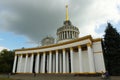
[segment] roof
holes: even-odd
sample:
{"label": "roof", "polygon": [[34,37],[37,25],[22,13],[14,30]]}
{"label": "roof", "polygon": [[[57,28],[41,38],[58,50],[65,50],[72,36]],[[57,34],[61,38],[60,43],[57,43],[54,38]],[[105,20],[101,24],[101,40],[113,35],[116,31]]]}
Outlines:
{"label": "roof", "polygon": [[52,47],[59,46],[72,43],[80,41],[87,39],[90,39],[92,43],[93,42],[98,42],[102,40],[103,39],[99,38],[92,39],[91,35],[88,35],[86,36],[72,40],[66,42],[56,43],[58,44],[53,44],[45,46],[35,47],[31,48],[17,49],[14,51],[21,51],[32,50],[41,49],[48,48]]}

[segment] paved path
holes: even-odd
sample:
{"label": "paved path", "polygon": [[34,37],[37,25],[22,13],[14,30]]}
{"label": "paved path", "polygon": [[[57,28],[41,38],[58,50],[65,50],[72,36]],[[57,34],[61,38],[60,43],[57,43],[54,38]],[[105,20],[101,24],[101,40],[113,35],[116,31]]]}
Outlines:
{"label": "paved path", "polygon": [[[9,77],[17,80],[102,80],[100,76],[93,76],[95,77],[91,76],[80,76],[78,75],[76,76],[72,74],[63,74],[65,75],[61,74],[37,74],[35,77],[34,74],[15,74],[17,75],[12,75]],[[113,76],[112,75],[111,80],[120,80],[120,76]],[[0,77],[2,77],[1,75]],[[5,76],[4,75],[4,77],[5,77]],[[7,77],[7,76],[6,75],[6,77]]]}

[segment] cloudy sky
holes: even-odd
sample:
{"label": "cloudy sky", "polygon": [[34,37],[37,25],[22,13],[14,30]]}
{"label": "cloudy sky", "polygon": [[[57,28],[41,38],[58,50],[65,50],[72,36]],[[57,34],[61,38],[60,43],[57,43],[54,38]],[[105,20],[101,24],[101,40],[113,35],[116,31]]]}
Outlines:
{"label": "cloudy sky", "polygon": [[68,4],[69,6],[69,17],[73,25],[78,27],[80,31],[80,37],[87,35],[93,35],[91,36],[95,38],[99,37],[103,37],[105,28],[106,28],[107,24],[107,22],[110,22],[120,33],[120,0],[0,0],[0,49],[4,48],[13,49],[25,47],[34,47],[38,46],[41,39],[47,36],[54,36],[56,39],[56,30],[63,25],[63,21],[65,20],[65,5]]}

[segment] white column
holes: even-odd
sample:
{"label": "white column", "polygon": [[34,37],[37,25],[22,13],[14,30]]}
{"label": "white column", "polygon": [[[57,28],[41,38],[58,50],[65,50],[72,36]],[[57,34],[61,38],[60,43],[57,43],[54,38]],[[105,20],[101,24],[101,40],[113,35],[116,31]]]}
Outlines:
{"label": "white column", "polygon": [[64,38],[64,31],[63,33],[63,40]]}
{"label": "white column", "polygon": [[60,35],[58,33],[58,40],[60,40]]}
{"label": "white column", "polygon": [[47,62],[46,66],[48,66],[46,68],[48,69],[46,70],[48,74],[49,72],[49,56],[50,55],[46,54],[47,58],[46,56],[47,60],[46,58]]}
{"label": "white column", "polygon": [[52,72],[55,73],[56,67],[55,62],[56,58],[55,60],[55,54],[56,53],[52,54]]}
{"label": "white column", "polygon": [[67,39],[69,38],[68,35],[68,31],[66,31]]}
{"label": "white column", "polygon": [[62,40],[62,32],[59,34],[61,35],[61,39],[59,40]]}
{"label": "white column", "polygon": [[76,37],[76,31],[75,33],[75,39]]}
{"label": "white column", "polygon": [[65,35],[63,31],[63,39],[65,39]]}
{"label": "white column", "polygon": [[69,59],[68,54],[70,53],[66,52],[66,72],[69,73]]}
{"label": "white column", "polygon": [[73,32],[74,37],[73,35],[74,39],[75,37],[75,32]]}
{"label": "white column", "polygon": [[21,53],[20,58],[19,68],[18,72],[21,72],[22,62],[22,57],[23,57]]}
{"label": "white column", "polygon": [[73,34],[71,30],[71,38],[73,38]]}
{"label": "white column", "polygon": [[68,32],[68,40],[69,38],[69,30]]}
{"label": "white column", "polygon": [[64,32],[62,32],[63,34],[63,40],[64,38]]}
{"label": "white column", "polygon": [[74,36],[76,37],[76,32],[74,32]]}
{"label": "white column", "polygon": [[60,37],[59,40],[61,40],[61,33],[59,33]]}
{"label": "white column", "polygon": [[24,73],[26,73],[27,69],[26,71],[27,67],[27,66],[28,54],[26,54],[25,62]]}
{"label": "white column", "polygon": [[74,32],[72,30],[72,38],[74,38]]}
{"label": "white column", "polygon": [[60,68],[59,66],[60,70],[60,73],[62,73],[62,53],[59,53],[59,58]]}
{"label": "white column", "polygon": [[65,30],[65,39],[67,39],[67,32]]}
{"label": "white column", "polygon": [[77,32],[75,32],[76,34],[75,33],[77,39]]}
{"label": "white column", "polygon": [[39,60],[40,56],[40,53],[37,53],[36,62],[36,67],[35,72],[38,73],[39,73],[39,62],[40,58]]}
{"label": "white column", "polygon": [[69,31],[69,38],[71,38],[71,31]]}
{"label": "white column", "polygon": [[64,30],[64,39],[66,39],[65,32]]}
{"label": "white column", "polygon": [[66,39],[66,32],[64,30],[64,39]]}
{"label": "white column", "polygon": [[15,73],[16,66],[17,60],[17,54],[15,54],[13,67],[13,71],[11,72]]}
{"label": "white column", "polygon": [[71,73],[73,73],[73,48],[70,48],[70,52],[71,62]]}
{"label": "white column", "polygon": [[70,31],[70,38],[72,38],[72,31]]}
{"label": "white column", "polygon": [[45,51],[43,54],[43,68],[42,66],[43,70],[42,73],[45,73]]}
{"label": "white column", "polygon": [[56,73],[58,73],[58,50],[56,50]]}
{"label": "white column", "polygon": [[82,62],[82,55],[81,46],[78,46],[79,59],[79,61],[80,73],[83,73],[83,68],[82,65],[83,67]]}
{"label": "white column", "polygon": [[62,41],[62,32],[60,32],[61,38]]}
{"label": "white column", "polygon": [[63,73],[67,72],[66,71],[66,67],[65,58],[65,49],[63,49]]}
{"label": "white column", "polygon": [[61,40],[63,39],[63,32],[61,32],[62,37]]}
{"label": "white column", "polygon": [[30,62],[31,60],[30,65],[30,73],[32,73],[33,67],[33,52],[31,55],[31,59]]}
{"label": "white column", "polygon": [[77,31],[77,33],[77,39],[79,36]]}
{"label": "white column", "polygon": [[89,42],[87,45],[88,52],[89,64],[90,69],[90,73],[94,73],[95,71],[94,62],[93,57],[94,59],[93,54],[91,47],[91,44]]}
{"label": "white column", "polygon": [[51,73],[52,69],[51,71],[52,67],[52,52],[50,50],[49,57],[49,73]]}
{"label": "white column", "polygon": [[73,32],[73,38],[75,38],[75,32]]}
{"label": "white column", "polygon": [[57,40],[60,40],[60,33],[58,33],[59,39]]}

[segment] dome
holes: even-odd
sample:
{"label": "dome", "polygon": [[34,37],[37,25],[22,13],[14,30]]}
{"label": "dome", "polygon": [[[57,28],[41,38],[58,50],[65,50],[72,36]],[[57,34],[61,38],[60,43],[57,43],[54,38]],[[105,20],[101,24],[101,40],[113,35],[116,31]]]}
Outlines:
{"label": "dome", "polygon": [[46,36],[48,37],[43,38],[41,42],[42,44],[42,46],[53,44],[54,44],[54,38],[50,36]]}
{"label": "dome", "polygon": [[60,42],[63,41],[61,42],[68,40],[66,41],[73,39],[75,39],[79,37],[79,29],[77,27],[73,26],[71,22],[68,20],[69,21],[64,21],[64,22],[63,26],[57,29],[57,34],[58,40],[57,38],[58,42]]}

